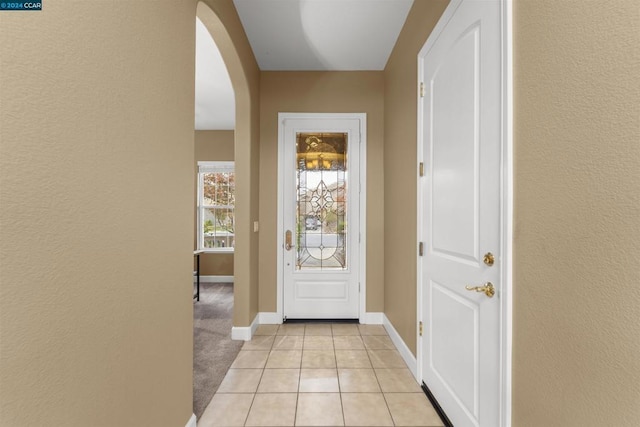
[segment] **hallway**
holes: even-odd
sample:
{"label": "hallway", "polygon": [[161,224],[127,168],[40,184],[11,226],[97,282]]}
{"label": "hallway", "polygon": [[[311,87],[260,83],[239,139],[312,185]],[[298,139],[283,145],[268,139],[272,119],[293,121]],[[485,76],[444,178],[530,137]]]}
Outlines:
{"label": "hallway", "polygon": [[261,325],[252,340],[245,343],[199,422],[198,427],[229,426],[443,426],[442,422],[410,372],[382,325],[361,325],[341,323],[329,324],[288,324],[279,325]]}

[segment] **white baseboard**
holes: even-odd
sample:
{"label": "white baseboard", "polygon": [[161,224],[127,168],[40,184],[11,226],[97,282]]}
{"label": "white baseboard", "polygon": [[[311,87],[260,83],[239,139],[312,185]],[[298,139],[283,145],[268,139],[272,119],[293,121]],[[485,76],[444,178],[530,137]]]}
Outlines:
{"label": "white baseboard", "polygon": [[232,340],[240,340],[247,341],[251,340],[251,339],[259,325],[259,315],[256,315],[251,325],[247,327],[232,327],[231,336]]}
{"label": "white baseboard", "polygon": [[[234,276],[211,275],[209,275],[205,276],[201,275],[200,278],[200,283],[233,283],[234,281]],[[194,283],[196,279],[194,276]]]}
{"label": "white baseboard", "polygon": [[193,414],[192,415],[189,420],[185,426],[186,427],[197,427],[196,416],[197,415]]}
{"label": "white baseboard", "polygon": [[282,315],[279,314],[275,312],[261,312],[258,314],[259,320],[259,324],[282,324],[283,320]]}
{"label": "white baseboard", "polygon": [[383,314],[383,324],[395,346],[400,353],[403,359],[412,373],[414,377],[417,381],[417,362],[416,358],[406,344],[402,339],[387,317],[387,316]]}
{"label": "white baseboard", "polygon": [[383,324],[384,322],[385,317],[384,313],[380,312],[369,312],[365,313],[364,318],[360,319],[361,324]]}

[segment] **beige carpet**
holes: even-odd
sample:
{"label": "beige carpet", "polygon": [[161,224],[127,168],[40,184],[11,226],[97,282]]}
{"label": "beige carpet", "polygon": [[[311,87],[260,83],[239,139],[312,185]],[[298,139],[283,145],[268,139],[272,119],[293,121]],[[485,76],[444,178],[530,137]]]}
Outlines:
{"label": "beige carpet", "polygon": [[201,283],[200,302],[194,302],[194,379],[193,404],[194,412],[199,419],[222,381],[227,371],[243,345],[243,341],[232,341],[231,336],[233,305],[233,285],[228,283],[224,284],[216,283]]}

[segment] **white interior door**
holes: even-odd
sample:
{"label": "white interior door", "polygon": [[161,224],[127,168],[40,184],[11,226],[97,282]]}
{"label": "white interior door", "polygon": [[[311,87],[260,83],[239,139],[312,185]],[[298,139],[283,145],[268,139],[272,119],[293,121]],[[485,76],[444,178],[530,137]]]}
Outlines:
{"label": "white interior door", "polygon": [[315,116],[285,118],[281,129],[282,159],[282,220],[283,244],[281,250],[285,318],[359,318],[359,241],[360,229],[359,218],[360,158],[359,160],[362,118]]}
{"label": "white interior door", "polygon": [[425,247],[422,263],[422,319],[424,323],[421,364],[423,380],[430,389],[455,427],[475,426],[494,427],[500,426],[500,355],[501,241],[501,25],[501,9],[499,0],[463,0],[424,57],[421,77],[424,84],[424,96],[421,100],[422,139],[425,167],[422,190],[422,225]]}

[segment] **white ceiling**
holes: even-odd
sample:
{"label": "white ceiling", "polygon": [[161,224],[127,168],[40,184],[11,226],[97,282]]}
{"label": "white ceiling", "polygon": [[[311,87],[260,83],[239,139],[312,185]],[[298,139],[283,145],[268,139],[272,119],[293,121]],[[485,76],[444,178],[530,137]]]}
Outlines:
{"label": "white ceiling", "polygon": [[414,0],[233,0],[261,70],[380,70],[384,68]]}
{"label": "white ceiling", "polygon": [[[233,0],[259,66],[261,70],[298,71],[325,70],[335,71],[380,70],[384,68],[414,0]],[[195,130],[219,129],[235,129],[235,99],[228,73],[215,43],[202,23],[197,19],[196,28],[196,81]]]}

